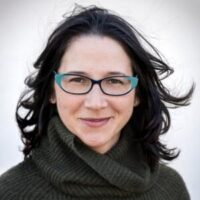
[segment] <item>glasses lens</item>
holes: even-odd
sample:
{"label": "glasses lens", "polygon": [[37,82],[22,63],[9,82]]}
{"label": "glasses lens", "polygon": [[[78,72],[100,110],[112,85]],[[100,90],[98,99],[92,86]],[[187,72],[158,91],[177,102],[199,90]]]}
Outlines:
{"label": "glasses lens", "polygon": [[91,80],[83,76],[75,75],[64,75],[62,78],[61,83],[61,87],[67,92],[77,94],[85,93],[86,92],[90,89],[91,85]]}
{"label": "glasses lens", "polygon": [[112,95],[122,95],[128,92],[132,89],[131,79],[129,77],[119,76],[115,76],[113,77],[109,77],[104,79],[101,84],[102,90],[106,93]]}

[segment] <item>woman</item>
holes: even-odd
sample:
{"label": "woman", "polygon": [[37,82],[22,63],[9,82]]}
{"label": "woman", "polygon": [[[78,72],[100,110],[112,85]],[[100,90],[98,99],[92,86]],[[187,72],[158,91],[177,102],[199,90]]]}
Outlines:
{"label": "woman", "polygon": [[[189,104],[189,100],[193,92],[193,86],[185,96],[177,97],[171,95],[167,88],[162,84],[161,80],[169,76],[173,71],[161,58],[158,53],[131,25],[121,18],[105,9],[93,7],[77,9],[59,25],[51,35],[45,48],[34,65],[37,71],[26,79],[26,83],[29,89],[21,97],[18,103],[16,114],[17,121],[22,134],[22,140],[24,144],[23,152],[25,157],[24,161],[3,174],[0,179],[0,196],[2,200],[17,199],[27,199],[31,200],[48,199],[132,199],[147,200],[151,199],[158,200],[186,200],[190,199],[186,186],[181,176],[174,170],[162,163],[174,159],[180,154],[173,149],[169,149],[160,142],[160,136],[168,131],[170,124],[170,116],[166,105],[174,107],[185,106]],[[139,41],[141,39],[150,46],[155,53],[154,55],[145,49]]]}

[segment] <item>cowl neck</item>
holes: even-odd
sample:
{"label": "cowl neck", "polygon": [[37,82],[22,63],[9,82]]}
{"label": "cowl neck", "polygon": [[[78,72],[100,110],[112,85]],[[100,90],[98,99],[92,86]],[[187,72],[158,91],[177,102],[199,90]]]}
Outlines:
{"label": "cowl neck", "polygon": [[151,188],[151,186],[155,183],[158,173],[158,167],[152,172],[149,167],[144,161],[139,143],[133,142],[131,135],[133,134],[129,128],[124,129],[118,142],[112,149],[105,154],[100,154],[90,149],[84,144],[73,134],[68,130],[57,115],[50,120],[47,135],[42,140],[40,146],[32,152],[32,158],[41,174],[48,182],[59,190],[72,197],[88,197],[92,198],[101,197],[119,198],[132,196],[135,193],[141,193]]}

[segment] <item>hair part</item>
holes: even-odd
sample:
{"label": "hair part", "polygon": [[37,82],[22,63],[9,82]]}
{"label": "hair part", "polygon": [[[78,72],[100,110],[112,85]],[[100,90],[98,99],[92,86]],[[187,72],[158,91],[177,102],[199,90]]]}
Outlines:
{"label": "hair part", "polygon": [[[48,121],[57,113],[56,105],[52,104],[50,100],[52,96],[54,83],[53,75],[53,71],[57,71],[60,65],[61,60],[65,52],[75,38],[84,35],[91,35],[107,36],[112,38],[119,42],[127,53],[132,61],[133,65],[133,71],[139,78],[139,83],[136,90],[136,95],[140,102],[138,106],[134,108],[134,113],[129,122],[130,126],[135,130],[134,140],[141,143],[146,160],[152,170],[160,160],[170,161],[177,157],[179,153],[174,149],[168,149],[165,145],[160,142],[160,136],[168,131],[170,127],[170,116],[167,105],[175,108],[188,105],[194,89],[194,83],[186,94],[178,97],[172,95],[168,89],[162,84],[162,80],[168,77],[173,73],[173,69],[165,63],[159,53],[133,26],[117,15],[106,9],[100,8],[93,6],[85,8],[78,6],[73,10],[72,14],[64,19],[53,32],[47,41],[47,45],[34,64],[36,72],[26,78],[25,83],[28,87],[21,96],[18,102],[16,112],[16,118],[21,134],[22,141],[24,145],[23,153],[25,157],[31,156],[32,150],[38,146],[42,138],[47,132]],[[146,43],[154,53],[151,53],[144,48],[139,39]],[[26,111],[25,116],[20,113],[21,109]]]}

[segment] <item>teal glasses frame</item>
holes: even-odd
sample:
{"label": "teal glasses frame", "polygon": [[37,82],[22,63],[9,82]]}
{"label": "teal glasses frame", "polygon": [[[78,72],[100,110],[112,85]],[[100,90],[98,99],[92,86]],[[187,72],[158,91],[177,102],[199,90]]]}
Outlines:
{"label": "teal glasses frame", "polygon": [[[122,96],[127,94],[132,90],[137,87],[138,83],[138,77],[136,76],[124,76],[118,75],[120,76],[114,76],[106,77],[102,79],[96,80],[90,78],[86,76],[81,75],[73,73],[56,73],[54,70],[54,77],[55,81],[60,88],[65,92],[71,94],[77,95],[81,95],[89,93],[92,89],[94,85],[94,84],[98,84],[102,92],[107,95],[112,96]],[[73,75],[81,77],[86,78],[91,81],[91,84],[90,89],[89,87],[87,91],[81,93],[77,93],[71,92],[68,91],[63,88],[61,83],[64,76],[68,76],[66,75]],[[120,94],[113,94],[105,92],[101,85],[102,81],[103,81],[109,78],[113,78],[111,77],[124,77],[128,80],[131,81],[131,86],[129,90],[124,93]]]}

